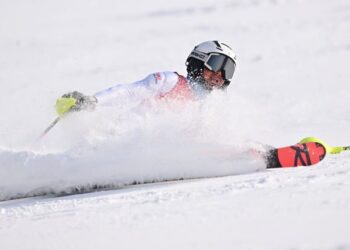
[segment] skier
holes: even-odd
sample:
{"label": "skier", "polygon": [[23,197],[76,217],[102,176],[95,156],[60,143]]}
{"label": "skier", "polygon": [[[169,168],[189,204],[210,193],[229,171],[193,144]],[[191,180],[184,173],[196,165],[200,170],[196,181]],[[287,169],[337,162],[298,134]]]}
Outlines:
{"label": "skier", "polygon": [[146,99],[160,99],[183,100],[185,101],[202,99],[215,89],[224,90],[230,83],[235,71],[236,63],[236,57],[231,47],[224,43],[217,41],[207,41],[196,45],[186,60],[187,72],[186,78],[176,72],[159,72],[151,74],[144,79],[130,84],[119,84],[110,88],[98,92],[93,96],[88,96],[76,91],[65,94],[57,101],[56,107],[57,111],[60,115],[66,113],[68,108],[70,111],[79,111],[85,109],[92,109],[97,105],[112,104],[126,98],[141,102]]}
{"label": "skier", "polygon": [[[185,77],[175,72],[159,72],[151,74],[144,79],[130,84],[120,84],[98,92],[93,96],[88,96],[76,91],[65,94],[56,101],[56,110],[60,116],[70,111],[77,111],[89,109],[94,109],[96,105],[112,104],[116,102],[131,99],[140,103],[146,99],[170,100],[193,101],[201,99],[214,90],[225,90],[230,83],[235,71],[236,65],[236,56],[231,47],[224,43],[215,40],[201,43],[195,47],[189,55],[186,61],[187,71],[187,76]],[[316,138],[310,137],[295,145],[282,148],[276,148],[270,147],[264,152],[256,152],[256,155],[264,159],[268,168],[292,167],[297,166],[307,166],[315,164],[322,160],[328,151],[324,143]]]}

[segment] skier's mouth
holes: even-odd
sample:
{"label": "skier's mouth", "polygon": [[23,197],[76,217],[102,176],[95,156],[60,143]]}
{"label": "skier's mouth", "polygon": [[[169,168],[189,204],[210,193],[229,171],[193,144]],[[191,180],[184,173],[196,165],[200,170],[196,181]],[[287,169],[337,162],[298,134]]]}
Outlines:
{"label": "skier's mouth", "polygon": [[224,82],[217,79],[211,79],[207,81],[207,87],[211,88],[211,89],[215,88],[219,88],[222,87],[223,83]]}

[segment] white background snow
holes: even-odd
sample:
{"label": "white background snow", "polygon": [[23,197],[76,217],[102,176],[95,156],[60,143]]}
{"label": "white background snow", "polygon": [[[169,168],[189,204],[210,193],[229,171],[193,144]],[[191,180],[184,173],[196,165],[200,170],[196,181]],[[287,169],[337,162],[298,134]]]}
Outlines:
{"label": "white background snow", "polygon": [[[350,2],[346,0],[241,0],[229,1],[199,0],[167,2],[154,0],[146,1],[45,1],[1,0],[0,23],[0,198],[27,191],[38,192],[42,189],[63,190],[72,185],[118,183],[194,177],[221,177],[128,186],[121,189],[62,197],[39,197],[0,202],[0,249],[270,249],[350,249],[350,153],[329,157],[315,167],[274,170],[264,170],[261,163],[249,160],[239,152],[258,142],[276,146],[290,145],[307,136],[318,136],[332,145],[350,145],[350,70]],[[42,141],[35,143],[37,137],[55,117],[54,104],[57,97],[74,89],[90,94],[118,83],[129,83],[143,78],[151,72],[170,70],[185,74],[185,59],[195,44],[212,39],[223,40],[233,47],[238,56],[237,71],[226,94],[214,93],[203,104],[186,107],[186,112],[158,109],[154,112],[130,112],[127,106],[101,108],[92,113],[85,112],[65,118]]]}

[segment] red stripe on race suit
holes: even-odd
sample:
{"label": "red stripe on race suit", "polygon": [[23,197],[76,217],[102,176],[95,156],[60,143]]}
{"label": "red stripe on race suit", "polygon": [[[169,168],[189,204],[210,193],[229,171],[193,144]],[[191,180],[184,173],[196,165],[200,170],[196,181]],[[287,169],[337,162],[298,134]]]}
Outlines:
{"label": "red stripe on race suit", "polygon": [[193,91],[189,85],[187,79],[184,77],[180,75],[177,83],[174,88],[169,91],[169,92],[162,94],[158,96],[158,99],[163,100],[171,100],[190,101],[194,101],[195,99],[195,95],[194,97]]}

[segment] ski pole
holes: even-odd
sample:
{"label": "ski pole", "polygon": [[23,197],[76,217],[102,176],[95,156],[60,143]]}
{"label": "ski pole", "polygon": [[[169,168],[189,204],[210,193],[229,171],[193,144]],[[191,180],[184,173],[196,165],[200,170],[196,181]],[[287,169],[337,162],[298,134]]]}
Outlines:
{"label": "ski pole", "polygon": [[345,151],[350,150],[350,146],[345,146],[331,147],[330,145],[331,149],[330,153],[333,154],[338,154],[342,152],[343,151]]}
{"label": "ski pole", "polygon": [[44,131],[39,137],[38,139],[42,139],[54,126],[58,123],[61,118],[61,116],[58,116]]}
{"label": "ski pole", "polygon": [[55,107],[57,112],[59,116],[48,126],[40,136],[38,139],[39,140],[43,138],[67,113],[69,113],[76,104],[76,99],[71,97],[63,97],[58,99],[57,99]]}

